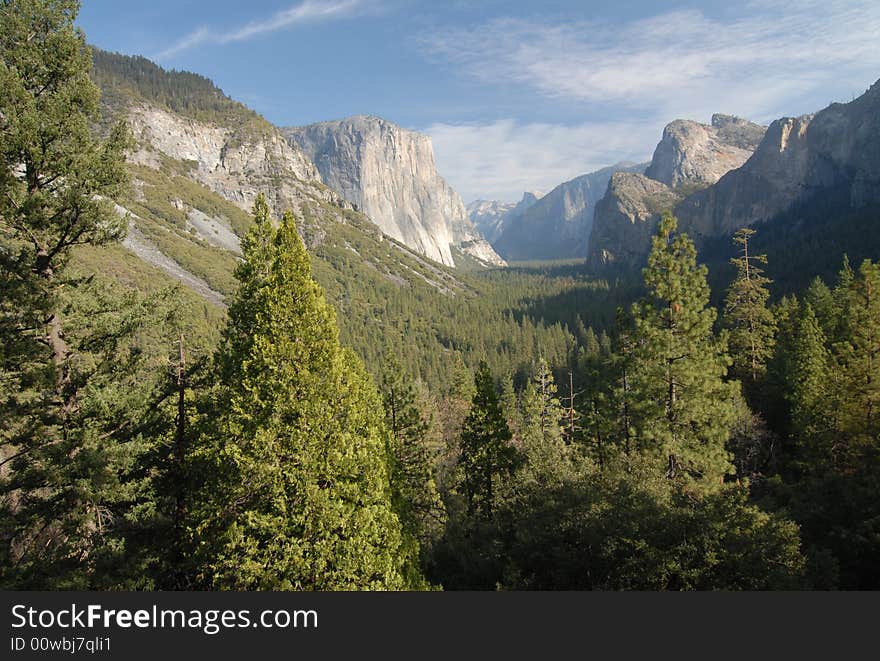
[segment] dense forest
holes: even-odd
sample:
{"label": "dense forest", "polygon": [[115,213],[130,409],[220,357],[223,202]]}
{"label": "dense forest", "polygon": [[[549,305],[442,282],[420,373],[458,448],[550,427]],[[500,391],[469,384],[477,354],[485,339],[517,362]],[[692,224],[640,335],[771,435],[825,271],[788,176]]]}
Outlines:
{"label": "dense forest", "polygon": [[[4,589],[454,590],[461,589],[691,590],[880,588],[880,265],[870,251],[833,265],[817,259],[808,278],[798,257],[780,265],[792,237],[773,238],[774,226],[741,230],[724,244],[705,245],[712,273],[671,214],[664,214],[640,277],[592,278],[577,263],[532,265],[462,275],[454,296],[428,296],[429,288],[372,290],[374,281],[344,276],[349,252],[326,246],[310,256],[291,213],[275,219],[261,196],[250,215],[225,209],[242,232],[242,259],[230,264],[231,279],[198,253],[175,253],[227,296],[228,311],[193,305],[193,295],[177,287],[146,287],[118,245],[127,228],[109,200],[127,199],[132,171],[124,162],[132,141],[125,124],[102,121],[90,47],[73,24],[79,3],[69,0],[0,2],[0,577]],[[183,73],[180,88],[154,90],[161,78],[143,78],[136,93],[162,94],[189,113],[228,112],[228,101]],[[147,219],[169,203],[147,194],[136,210]],[[826,225],[810,215],[809,256]],[[155,190],[186,185],[169,169]]]}

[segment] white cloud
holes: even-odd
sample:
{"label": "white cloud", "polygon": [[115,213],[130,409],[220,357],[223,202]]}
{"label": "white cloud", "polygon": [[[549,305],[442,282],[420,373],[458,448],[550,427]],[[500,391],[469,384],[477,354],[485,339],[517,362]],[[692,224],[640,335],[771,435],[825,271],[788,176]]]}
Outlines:
{"label": "white cloud", "polygon": [[542,123],[521,124],[509,118],[485,124],[434,124],[421,130],[432,137],[438,170],[461,195],[468,202],[479,197],[509,201],[517,201],[525,190],[538,190],[545,193],[564,181],[621,160],[641,161],[649,156],[659,134],[657,126],[649,124],[606,122],[570,126]]}
{"label": "white cloud", "polygon": [[880,76],[880,3],[875,0],[757,0],[742,6],[733,5],[720,19],[696,10],[671,11],[621,24],[593,21],[558,21],[518,18],[496,19],[475,27],[442,29],[419,37],[425,51],[484,84],[518,86],[524,99],[536,94],[570,112],[583,112],[583,120],[575,126],[519,125],[507,121],[467,126],[434,125],[426,130],[434,136],[441,171],[466,194],[515,198],[522,189],[548,187],[570,177],[633,155],[650,155],[664,125],[676,117],[707,121],[713,112],[726,112],[764,123],[783,115],[817,110],[833,100],[847,101]]}
{"label": "white cloud", "polygon": [[750,3],[740,15],[723,20],[710,18],[696,9],[665,13],[619,25],[588,21],[559,23],[534,22],[523,19],[498,19],[474,28],[452,29],[421,37],[427,51],[451,61],[469,75],[486,82],[524,84],[548,97],[637,109],[653,109],[664,114],[680,110],[705,115],[725,107],[751,117],[764,117],[779,110],[780,103],[794,94],[809,92],[846,68],[853,81],[862,81],[867,71],[876,75],[880,66],[880,4],[875,0],[778,3],[772,0]]}
{"label": "white cloud", "polygon": [[352,16],[364,9],[364,2],[360,0],[306,0],[299,4],[278,12],[268,19],[250,22],[242,26],[224,31],[217,31],[204,27],[196,29],[156,56],[156,60],[166,60],[181,52],[206,44],[220,45],[247,40],[258,35],[285,29],[300,23]]}

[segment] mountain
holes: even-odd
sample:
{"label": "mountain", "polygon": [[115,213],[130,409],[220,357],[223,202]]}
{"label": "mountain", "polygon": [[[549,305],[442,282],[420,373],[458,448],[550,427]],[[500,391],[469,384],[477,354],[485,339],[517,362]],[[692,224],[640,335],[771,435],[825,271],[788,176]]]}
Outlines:
{"label": "mountain", "polygon": [[676,208],[682,226],[696,236],[715,236],[732,232],[741,227],[772,219],[794,205],[832,194],[842,197],[841,211],[862,208],[880,202],[880,80],[863,95],[848,103],[834,103],[817,113],[794,118],[784,117],[773,122],[755,153],[742,167],[729,173],[710,188],[692,195]]}
{"label": "mountain", "polygon": [[303,151],[316,165],[325,183],[367,215],[383,232],[419,253],[448,266],[456,266],[454,252],[459,251],[485,265],[503,266],[504,262],[473,226],[461,198],[436,172],[432,142],[429,137],[400,127],[380,118],[368,116],[356,116],[342,120],[284,129],[284,134],[292,146]]}
{"label": "mountain", "polygon": [[[341,342],[352,349],[375,375],[380,374],[392,350],[408,374],[440,392],[453,385],[460,362],[472,367],[485,358],[497,374],[525,372],[538,351],[559,364],[569,354],[574,340],[568,330],[577,315],[569,305],[544,303],[538,310],[526,306],[536,290],[558,296],[572,283],[550,281],[541,273],[485,269],[454,269],[428,258],[387,235],[351,203],[327,186],[311,159],[263,117],[228,97],[209,80],[196,74],[165,70],[146,59],[94,51],[93,79],[102,87],[103,122],[95,129],[106,130],[114,118],[126,119],[133,128],[137,145],[129,152],[130,190],[116,200],[119,212],[131,215],[126,240],[101,247],[80,246],[74,260],[84,273],[100,272],[132,288],[154,293],[175,284],[176,318],[185,331],[187,345],[203,357],[213,351],[224,323],[226,301],[238,286],[233,274],[239,261],[240,241],[252,223],[250,202],[259,192],[267,195],[276,217],[291,207],[310,254],[312,274],[336,309]],[[480,262],[454,247],[451,252],[457,263],[476,266]],[[512,314],[513,307],[529,314]],[[602,317],[614,316],[611,307]]]}
{"label": "mountain", "polygon": [[[667,131],[646,174],[676,182],[676,175],[691,172],[689,181],[697,184],[696,189],[683,185],[668,190],[666,206],[678,217],[680,229],[690,234],[699,243],[726,236],[745,226],[772,223],[784,218],[789,224],[787,234],[805,230],[805,222],[816,231],[820,224],[826,238],[831,234],[851,234],[833,226],[835,217],[849,223],[859,217],[859,211],[880,204],[880,80],[850,103],[835,103],[814,114],[781,118],[771,123],[749,158],[737,168],[730,169],[709,186],[701,186],[729,164],[733,149],[694,174],[688,166],[702,160],[684,156],[686,149],[669,148],[677,144],[687,144],[676,130]],[[587,261],[595,268],[613,261],[623,265],[639,263],[647,253],[658,213],[638,214],[630,199],[619,199],[619,204],[610,200],[597,211],[596,226]],[[739,149],[751,146],[758,131],[723,120],[715,133]],[[859,245],[851,244],[848,249],[838,240],[834,244],[835,253],[859,252]],[[823,219],[815,219],[809,210],[822,208]],[[617,190],[610,187],[607,196],[617,196]]]}
{"label": "mountain", "polygon": [[501,234],[493,243],[493,247],[507,260],[532,260],[582,257],[586,253],[589,237],[592,230],[595,205],[605,192],[612,174],[619,171],[631,172],[644,170],[645,164],[618,163],[560,184],[521,213],[505,222]]}
{"label": "mountain", "polygon": [[681,196],[665,184],[638,173],[620,172],[611,176],[606,193],[596,205],[595,212],[596,219],[590,239],[590,263],[602,265],[610,263],[632,263],[639,260],[648,246],[655,228],[655,222],[651,222],[665,209],[673,207]]}
{"label": "mountain", "polygon": [[[167,72],[145,58],[95,51],[93,58],[93,76],[101,88],[105,115],[125,119],[137,144],[129,156],[129,164],[150,170],[180,175],[202,186],[248,213],[259,192],[266,195],[277,217],[289,208],[302,218],[321,216],[339,221],[343,211],[353,207],[323,183],[316,167],[302,151],[290,146],[278,129],[249,109],[227,97],[204,77],[185,72]],[[319,243],[324,229],[314,222],[305,222],[302,228],[308,243]],[[143,199],[143,183],[135,173],[135,188]]]}
{"label": "mountain", "polygon": [[689,120],[675,120],[665,127],[662,138],[655,150],[651,163],[644,172],[646,176],[675,189],[688,184],[696,186],[713,184],[727,172],[741,166],[752,154],[760,142],[766,129],[761,126],[740,118],[728,115],[713,114],[710,126]]}
{"label": "mountain", "polygon": [[670,210],[687,197],[716,183],[727,173],[743,165],[752,155],[764,136],[766,128],[735,116],[714,114],[709,125],[694,121],[677,119],[666,126],[648,167],[640,174],[632,171],[611,177],[603,197],[596,206],[593,229],[586,252],[589,264],[595,269],[611,263],[623,265],[638,263],[647,252],[658,217],[665,210]]}
{"label": "mountain", "polygon": [[542,197],[543,193],[527,191],[518,203],[509,203],[498,201],[477,200],[467,205],[466,209],[471,220],[477,229],[493,246],[502,233],[506,223],[519,216],[527,209],[533,205]]}
{"label": "mountain", "polygon": [[[298,228],[313,257],[312,265],[315,276],[339,308],[343,337],[354,338],[375,315],[364,306],[366,291],[382,300],[406,290],[422,298],[454,296],[469,290],[450,269],[429,261],[383,233],[350,203],[323,183],[319,171],[306,154],[286,140],[280,130],[244,106],[228,98],[207,79],[192,73],[166,71],[143,57],[131,57],[94,50],[92,76],[101,88],[105,116],[126,120],[136,141],[128,159],[133,184],[130,193],[117,201],[120,213],[130,213],[129,233],[123,245],[129,253],[154,270],[154,278],[180,282],[214,310],[223,310],[224,300],[237,286],[232,275],[239,256],[239,242],[251,224],[250,209],[258,194],[265,194],[276,218],[289,208],[295,213]],[[104,270],[142,272],[115,250],[101,258]]]}

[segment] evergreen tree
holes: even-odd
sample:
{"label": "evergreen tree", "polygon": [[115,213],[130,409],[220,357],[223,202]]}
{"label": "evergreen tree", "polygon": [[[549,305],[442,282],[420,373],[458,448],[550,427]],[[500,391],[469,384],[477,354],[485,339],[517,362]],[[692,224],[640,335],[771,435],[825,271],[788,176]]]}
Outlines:
{"label": "evergreen tree", "polygon": [[817,462],[827,449],[825,442],[833,424],[829,418],[827,381],[830,362],[825,335],[810,304],[805,302],[801,307],[793,340],[787,378],[793,432],[800,442],[805,457],[812,456],[812,461]]}
{"label": "evergreen tree", "polygon": [[90,53],[83,34],[73,25],[80,3],[69,0],[22,0],[0,3],[0,307],[0,513],[1,581],[8,587],[91,587],[113,579],[98,566],[124,550],[120,507],[129,496],[121,477],[140,447],[132,431],[145,403],[147,380],[135,376],[146,358],[134,335],[146,312],[133,294],[125,294],[102,278],[69,269],[68,264],[73,246],[113,242],[123,234],[126,225],[109,200],[125,188],[124,152],[129,143],[125,126],[116,125],[105,140],[94,137],[91,130],[98,117],[98,90],[89,79]]}
{"label": "evergreen tree", "polygon": [[864,450],[873,446],[875,450],[880,450],[880,265],[865,259],[855,276],[847,277],[845,269],[834,294],[840,308],[841,338],[831,346],[834,368],[829,375],[830,391],[838,394],[835,405],[839,427],[839,440],[847,445],[846,451],[851,457],[846,463],[851,464]]}
{"label": "evergreen tree", "polygon": [[597,441],[597,457],[600,467],[604,467],[605,459],[605,443],[600,453],[598,439],[604,430],[606,439],[614,440],[628,459],[633,451],[636,433],[635,424],[636,403],[633,398],[633,374],[636,368],[635,361],[635,345],[633,319],[622,309],[618,309],[614,341],[614,351],[610,352],[606,360],[606,369],[609,379],[607,398],[602,396],[606,393],[598,393],[593,402],[593,424]]}
{"label": "evergreen tree", "polygon": [[769,427],[782,435],[788,435],[791,427],[790,402],[788,377],[793,349],[793,345],[801,304],[795,296],[784,296],[771,307],[777,330],[777,339],[772,357],[768,362],[762,398],[752,402],[753,408],[766,420]]}
{"label": "evergreen tree", "polygon": [[735,418],[735,398],[738,394],[738,382],[729,383],[724,380],[730,362],[724,338],[716,338],[712,331],[717,312],[709,306],[709,290],[706,280],[706,266],[697,266],[695,246],[685,234],[674,235],[677,220],[668,213],[662,219],[643,275],[650,296],[633,307],[636,347],[632,380],[633,401],[638,407],[635,424],[640,450],[652,457],[655,464],[668,478],[679,480],[693,488],[714,490],[720,487],[724,476],[732,469],[725,447]]}
{"label": "evergreen tree", "polygon": [[475,389],[470,411],[464,423],[461,435],[459,463],[463,470],[464,480],[463,486],[469,509],[472,513],[478,511],[491,518],[495,504],[498,482],[503,476],[512,474],[519,462],[519,454],[511,444],[511,433],[504,418],[493,378],[485,362],[481,361],[474,379]]}
{"label": "evergreen tree", "polygon": [[385,410],[385,423],[390,435],[391,465],[391,484],[393,500],[404,531],[423,547],[430,545],[437,537],[445,520],[445,511],[434,478],[434,458],[428,446],[430,425],[417,404],[415,389],[404,379],[398,362],[392,357],[386,361],[381,387]]}
{"label": "evergreen tree", "polygon": [[311,276],[309,257],[295,229],[293,217],[287,212],[277,231],[272,229],[263,198],[255,206],[255,224],[243,246],[244,260],[235,274],[242,284],[229,309],[229,322],[217,359],[218,395],[215,404],[218,414],[214,439],[201,450],[210,473],[191,524],[197,537],[204,581],[216,587],[238,589],[396,589],[405,587],[402,570],[408,559],[404,557],[400,524],[391,504],[387,450],[381,398],[357,359],[339,345],[334,313]]}
{"label": "evergreen tree", "polygon": [[458,479],[456,474],[460,456],[460,437],[474,391],[474,377],[464,364],[460,354],[455,353],[450,387],[438,397],[434,408],[437,413],[437,420],[442,436],[443,446],[437,474],[438,489],[445,500],[454,490]]}
{"label": "evergreen tree", "polygon": [[845,301],[837,300],[831,290],[821,278],[815,277],[803,294],[803,301],[809,304],[812,309],[827,340],[832,343],[837,340],[841,332],[841,318],[844,313]]}
{"label": "evergreen tree", "polygon": [[802,588],[805,561],[801,552],[797,525],[780,515],[770,515],[748,502],[748,488],[732,484],[700,499],[681,493],[656,493],[644,481],[607,471],[549,488],[527,490],[498,511],[497,540],[493,540],[503,559],[494,579],[505,589],[546,590],[779,590]]}
{"label": "evergreen tree", "polygon": [[775,325],[774,318],[767,306],[769,295],[767,287],[771,281],[764,276],[759,264],[766,264],[766,255],[754,255],[749,253],[749,239],[756,231],[745,227],[734,234],[734,241],[741,246],[741,255],[730,260],[737,269],[737,275],[728,290],[724,310],[724,325],[730,330],[729,343],[733,361],[731,371],[732,375],[753,386],[762,378],[766,370],[766,364],[773,352]]}
{"label": "evergreen tree", "polygon": [[565,412],[557,396],[557,387],[546,361],[540,359],[535,369],[535,373],[521,395],[522,443],[529,474],[541,484],[555,483],[572,473],[572,459],[570,449],[566,444],[564,438]]}
{"label": "evergreen tree", "polygon": [[522,444],[521,439],[521,431],[523,423],[519,405],[518,396],[512,374],[508,373],[502,378],[501,383],[500,405],[504,416],[512,435],[512,442],[515,447],[521,448]]}
{"label": "evergreen tree", "polygon": [[855,273],[846,260],[836,287],[832,292],[819,280],[812,283],[799,307],[791,301],[778,307],[777,314],[789,339],[773,361],[788,407],[788,462],[777,494],[801,526],[804,540],[813,558],[812,578],[816,585],[863,589],[877,586],[880,578],[877,492],[880,481],[880,434],[875,413],[878,402],[876,357],[880,340],[880,309],[876,295],[880,280],[877,267],[867,260]]}

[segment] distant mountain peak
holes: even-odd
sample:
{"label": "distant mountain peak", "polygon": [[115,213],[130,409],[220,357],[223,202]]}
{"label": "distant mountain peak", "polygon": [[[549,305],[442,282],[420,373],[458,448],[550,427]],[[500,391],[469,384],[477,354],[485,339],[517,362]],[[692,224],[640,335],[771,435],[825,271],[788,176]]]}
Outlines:
{"label": "distant mountain peak", "polygon": [[[491,221],[493,246],[506,258],[520,260],[569,258],[582,256],[585,252],[592,227],[595,204],[601,197],[613,172],[620,170],[643,170],[646,164],[636,165],[629,163],[607,167],[575,178],[559,185],[548,193],[525,192],[521,201],[498,210],[500,216]],[[472,217],[489,237],[489,229],[480,224],[472,210]]]}

